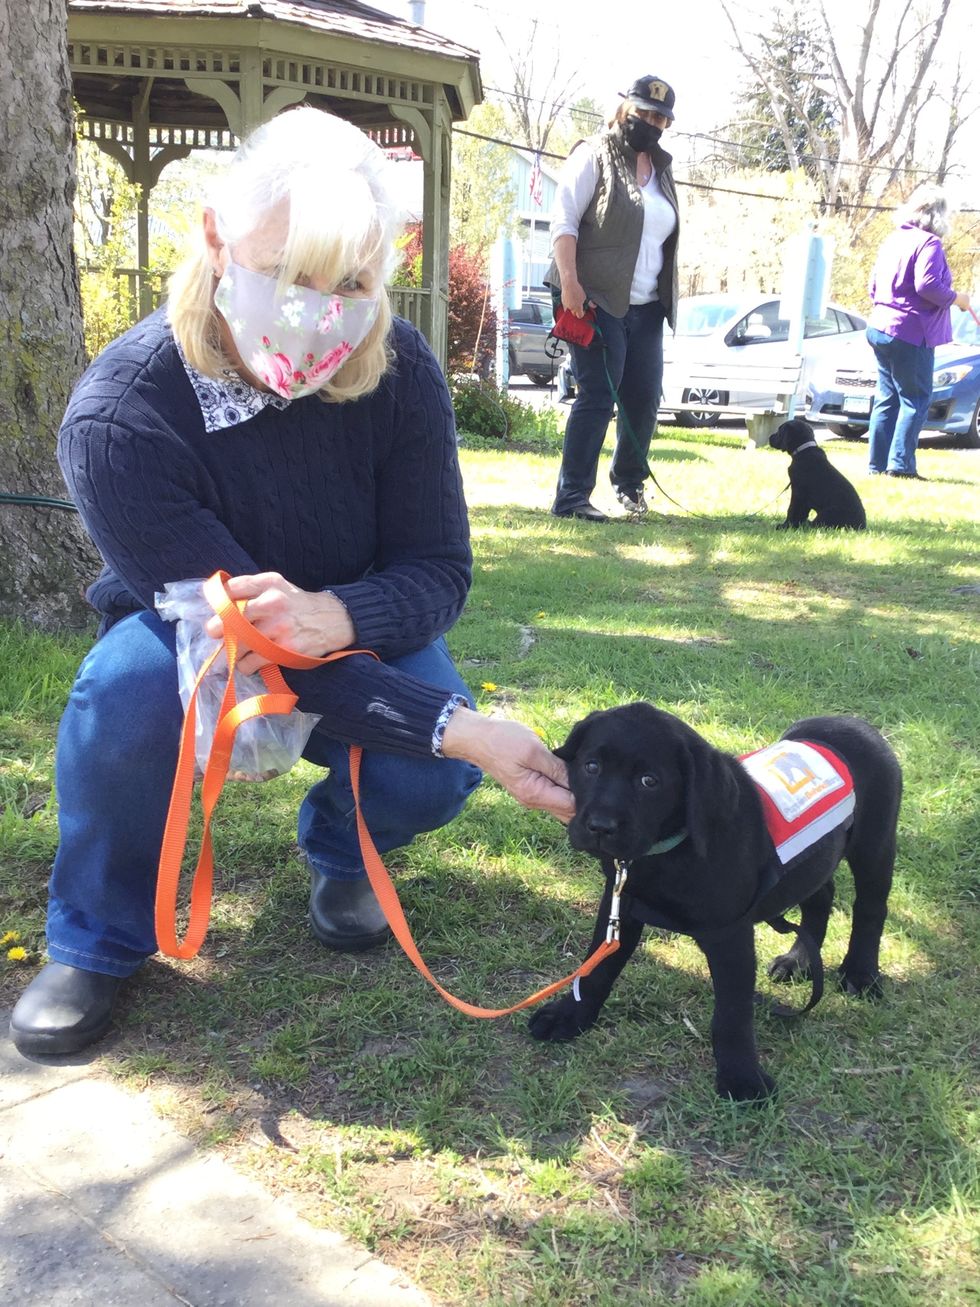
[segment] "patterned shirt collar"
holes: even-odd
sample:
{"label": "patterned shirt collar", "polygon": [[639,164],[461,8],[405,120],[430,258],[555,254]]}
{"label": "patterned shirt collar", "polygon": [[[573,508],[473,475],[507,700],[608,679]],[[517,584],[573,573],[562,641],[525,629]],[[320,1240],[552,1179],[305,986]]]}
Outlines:
{"label": "patterned shirt collar", "polygon": [[289,406],[290,400],[270,393],[257,390],[246,382],[231,368],[226,368],[218,379],[202,375],[188,361],[179,343],[175,341],[179,356],[196,395],[202,414],[206,431],[212,433],[244,423],[271,405],[281,411]]}

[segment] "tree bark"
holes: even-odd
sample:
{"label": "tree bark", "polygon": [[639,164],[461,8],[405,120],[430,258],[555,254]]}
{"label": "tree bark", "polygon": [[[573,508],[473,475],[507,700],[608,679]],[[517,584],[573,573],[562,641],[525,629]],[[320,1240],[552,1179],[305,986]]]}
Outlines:
{"label": "tree bark", "polygon": [[[65,488],[54,455],[56,434],[71,388],[85,363],[78,275],[73,248],[72,209],[75,185],[74,125],[64,0],[0,0],[0,493],[66,498]],[[75,512],[0,503],[0,615],[48,628],[85,626],[91,618],[81,591],[98,570],[98,557]]]}

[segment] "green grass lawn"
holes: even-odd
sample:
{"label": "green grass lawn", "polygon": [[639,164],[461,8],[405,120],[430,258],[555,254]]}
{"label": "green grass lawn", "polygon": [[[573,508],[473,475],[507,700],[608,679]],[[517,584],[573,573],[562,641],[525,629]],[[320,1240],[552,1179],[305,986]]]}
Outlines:
{"label": "green grass lawn", "polygon": [[[217,820],[218,886],[210,936],[194,963],[155,962],[124,992],[117,1033],[99,1054],[102,1068],[153,1090],[162,1109],[192,1135],[295,1199],[311,1220],[348,1230],[448,1304],[683,1304],[687,1307],[952,1307],[980,1301],[978,1175],[980,736],[978,729],[978,454],[927,443],[918,460],[927,483],[863,477],[864,445],[833,442],[830,457],[859,486],[872,528],[864,534],[775,532],[785,510],[786,458],[769,451],[746,452],[738,433],[694,435],[668,429],[655,446],[656,478],[689,515],[654,493],[648,518],[600,526],[549,517],[557,457],[505,449],[463,450],[477,566],[472,598],[450,641],[483,710],[517,715],[556,745],[584,712],[643,697],[679,715],[720,748],[740,752],[774,740],[796,717],[833,712],[863,714],[886,732],[906,772],[896,880],[883,946],[884,997],[876,1004],[829,993],[802,1023],[758,1015],[759,1050],[781,1093],[764,1107],[737,1107],[714,1096],[707,969],[691,941],[652,932],[623,975],[598,1026],[572,1046],[539,1046],[525,1035],[526,1016],[476,1022],[447,1007],[395,947],[351,958],[317,947],[304,924],[308,880],[295,847],[295,810],[314,773],[304,764],[275,783],[226,789]],[[485,783],[458,822],[388,859],[421,950],[443,984],[470,1001],[501,1007],[573,969],[589,939],[600,887],[596,866],[568,848],[562,827]],[[56,722],[84,641],[0,632],[5,673],[0,691],[0,932],[19,931],[27,961],[0,960],[0,998],[10,1002],[42,956],[45,882],[55,842],[51,760]],[[851,877],[844,868],[824,956],[829,967],[841,960],[847,932]],[[763,966],[786,942],[759,927],[760,991],[774,993]],[[604,463],[596,503],[613,508]]]}

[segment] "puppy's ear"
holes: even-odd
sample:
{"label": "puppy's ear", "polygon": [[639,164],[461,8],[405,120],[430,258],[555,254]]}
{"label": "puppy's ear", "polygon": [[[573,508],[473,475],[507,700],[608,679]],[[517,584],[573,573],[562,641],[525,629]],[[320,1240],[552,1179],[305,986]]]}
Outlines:
{"label": "puppy's ear", "polygon": [[563,744],[551,750],[557,757],[567,762],[573,760],[581,745],[587,727],[596,715],[593,713],[580,721],[574,726]]}
{"label": "puppy's ear", "polygon": [[685,790],[686,825],[689,838],[696,856],[707,857],[712,834],[725,828],[725,813],[735,808],[738,800],[738,789],[731,772],[731,760],[702,739],[684,741],[681,753]]}

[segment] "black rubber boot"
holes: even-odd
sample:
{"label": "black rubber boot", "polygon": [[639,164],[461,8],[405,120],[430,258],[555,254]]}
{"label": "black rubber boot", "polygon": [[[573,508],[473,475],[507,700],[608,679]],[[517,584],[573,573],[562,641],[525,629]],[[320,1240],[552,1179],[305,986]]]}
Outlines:
{"label": "black rubber boot", "polygon": [[310,904],[310,920],[313,933],[318,940],[328,947],[341,951],[363,951],[378,946],[390,938],[391,933],[381,908],[366,875],[355,879],[332,879],[313,871]]}
{"label": "black rubber boot", "polygon": [[110,1027],[112,1010],[122,978],[76,968],[52,961],[42,969],[21,996],[11,1016],[10,1031],[15,1047],[26,1056],[55,1056],[78,1052],[102,1037]]}

